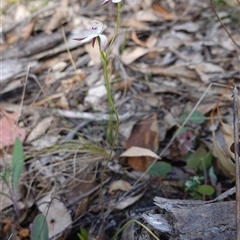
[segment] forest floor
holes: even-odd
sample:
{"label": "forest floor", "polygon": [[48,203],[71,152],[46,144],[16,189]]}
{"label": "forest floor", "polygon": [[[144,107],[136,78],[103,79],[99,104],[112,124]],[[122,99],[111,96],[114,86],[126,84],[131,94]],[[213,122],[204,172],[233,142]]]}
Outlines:
{"label": "forest floor", "polygon": [[[0,239],[30,239],[30,231],[33,220],[38,213],[43,213],[48,223],[49,239],[76,239],[81,227],[94,239],[109,239],[129,220],[142,213],[154,208],[153,197],[158,196],[174,199],[212,199],[233,186],[235,173],[234,154],[230,149],[234,139],[233,130],[232,85],[240,86],[240,18],[240,5],[238,1],[214,0],[213,4],[226,29],[217,18],[209,1],[179,0],[154,1],[126,0],[122,1],[120,24],[117,35],[108,55],[108,70],[112,96],[120,121],[119,129],[107,97],[101,57],[98,45],[74,40],[86,36],[91,28],[94,18],[104,23],[104,33],[110,42],[113,36],[117,17],[117,5],[111,1],[102,6],[100,0],[52,0],[18,1],[2,0],[1,13],[2,28],[1,33],[0,124],[0,166],[1,176],[11,167],[15,140],[18,136],[23,144],[25,163],[15,196],[19,212],[14,211],[12,199],[5,195],[11,195],[11,190],[2,179],[0,199],[1,208],[0,219],[2,228]],[[234,195],[227,200],[234,200]]]}

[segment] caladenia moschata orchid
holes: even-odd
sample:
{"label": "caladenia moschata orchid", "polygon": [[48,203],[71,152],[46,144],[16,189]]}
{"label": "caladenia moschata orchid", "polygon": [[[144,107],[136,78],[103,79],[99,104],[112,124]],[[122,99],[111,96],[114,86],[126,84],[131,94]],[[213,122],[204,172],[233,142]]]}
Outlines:
{"label": "caladenia moschata orchid", "polygon": [[92,41],[92,46],[94,47],[97,37],[99,40],[101,49],[104,50],[107,44],[107,37],[104,35],[102,33],[104,29],[104,27],[103,23],[98,20],[93,20],[93,22],[92,27],[90,32],[85,36],[81,38],[76,38],[73,40],[77,40],[82,42],[80,43],[85,43],[91,41]]}
{"label": "caladenia moschata orchid", "polygon": [[[89,34],[81,38],[76,38],[74,39],[82,42],[80,43],[85,43],[91,41],[93,48],[97,39],[98,44],[103,66],[103,71],[106,89],[107,91],[107,95],[109,110],[109,115],[108,130],[107,138],[111,145],[111,150],[108,156],[107,161],[101,173],[101,181],[99,193],[100,200],[102,207],[102,215],[104,219],[104,203],[102,194],[103,192],[103,188],[102,190],[106,170],[113,153],[116,140],[120,123],[120,122],[117,110],[115,107],[113,99],[111,92],[111,85],[109,77],[108,64],[108,58],[111,47],[115,40],[120,25],[121,5],[121,0],[112,0],[112,2],[117,3],[117,17],[116,21],[115,30],[112,38],[108,47],[106,49],[107,43],[107,37],[102,34],[104,26],[102,22],[95,20],[93,22],[92,28]],[[113,131],[114,127],[114,115],[116,120],[115,129],[115,134]],[[106,4],[110,1],[105,0],[102,5]],[[103,223],[105,222],[103,218]]]}
{"label": "caladenia moschata orchid", "polygon": [[[121,5],[121,0],[112,0],[112,2],[117,3],[117,17],[116,21],[115,30],[112,38],[108,47],[106,49],[107,43],[107,37],[101,33],[104,31],[104,26],[102,22],[98,20],[93,20],[93,23],[91,29],[88,34],[84,36],[79,38],[75,38],[74,40],[81,41],[81,43],[84,43],[92,41],[92,45],[94,48],[96,40],[96,38],[99,45],[100,54],[102,59],[104,78],[107,91],[108,103],[110,108],[110,112],[114,115],[115,115],[117,123],[115,131],[115,136],[110,136],[111,134],[108,136],[108,140],[112,143],[112,146],[114,146],[116,138],[118,132],[119,120],[118,114],[113,101],[111,94],[111,85],[109,80],[108,63],[108,57],[110,49],[115,40],[120,25]],[[110,115],[109,124],[109,126],[113,126],[113,119]],[[105,0],[102,4],[107,4],[109,0]],[[111,151],[110,155],[111,155],[113,151]]]}
{"label": "caladenia moschata orchid", "polygon": [[[110,0],[104,0],[102,4],[100,5],[104,5],[107,4]],[[123,0],[111,0],[113,3],[118,3],[122,1]],[[134,0],[132,0],[132,1],[133,1]]]}
{"label": "caladenia moschata orchid", "polygon": [[[113,3],[117,3],[121,2],[121,0],[112,0]],[[103,5],[107,4],[110,0],[106,0],[101,4]]]}

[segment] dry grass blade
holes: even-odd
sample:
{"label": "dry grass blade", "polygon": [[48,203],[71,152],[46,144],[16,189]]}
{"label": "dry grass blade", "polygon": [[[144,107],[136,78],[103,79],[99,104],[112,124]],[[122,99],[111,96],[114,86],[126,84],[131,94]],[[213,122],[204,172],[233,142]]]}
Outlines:
{"label": "dry grass blade", "polygon": [[232,37],[228,30],[227,29],[224,23],[223,23],[216,10],[213,3],[213,0],[210,0],[210,4],[214,12],[214,13],[224,29],[229,37],[238,49],[240,49],[240,47]]}

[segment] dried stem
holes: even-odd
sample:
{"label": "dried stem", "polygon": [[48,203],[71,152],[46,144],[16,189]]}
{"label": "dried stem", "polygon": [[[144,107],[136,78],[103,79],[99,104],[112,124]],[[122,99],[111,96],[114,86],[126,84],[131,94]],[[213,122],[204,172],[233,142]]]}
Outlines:
{"label": "dried stem", "polygon": [[236,46],[239,50],[240,48],[240,47],[232,37],[231,35],[222,21],[217,12],[214,6],[213,1],[214,0],[210,0],[210,4],[212,8],[214,13],[221,24],[225,31],[228,35],[229,37]]}
{"label": "dried stem", "polygon": [[234,86],[233,93],[233,118],[234,130],[234,134],[235,160],[235,164],[236,174],[235,172],[236,178],[236,239],[239,240],[240,240],[240,171],[239,152],[239,140],[238,121],[238,90],[236,86]]}

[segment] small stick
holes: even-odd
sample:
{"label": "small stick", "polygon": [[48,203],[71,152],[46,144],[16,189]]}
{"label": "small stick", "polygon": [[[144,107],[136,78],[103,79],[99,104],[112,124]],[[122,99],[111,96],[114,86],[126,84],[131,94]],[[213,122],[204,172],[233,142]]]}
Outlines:
{"label": "small stick", "polygon": [[236,170],[235,174],[236,180],[235,186],[236,184],[236,239],[239,240],[240,240],[240,171],[239,152],[239,140],[238,121],[238,90],[236,86],[234,86],[233,93],[233,120],[234,130],[234,134],[235,160],[235,168]]}

